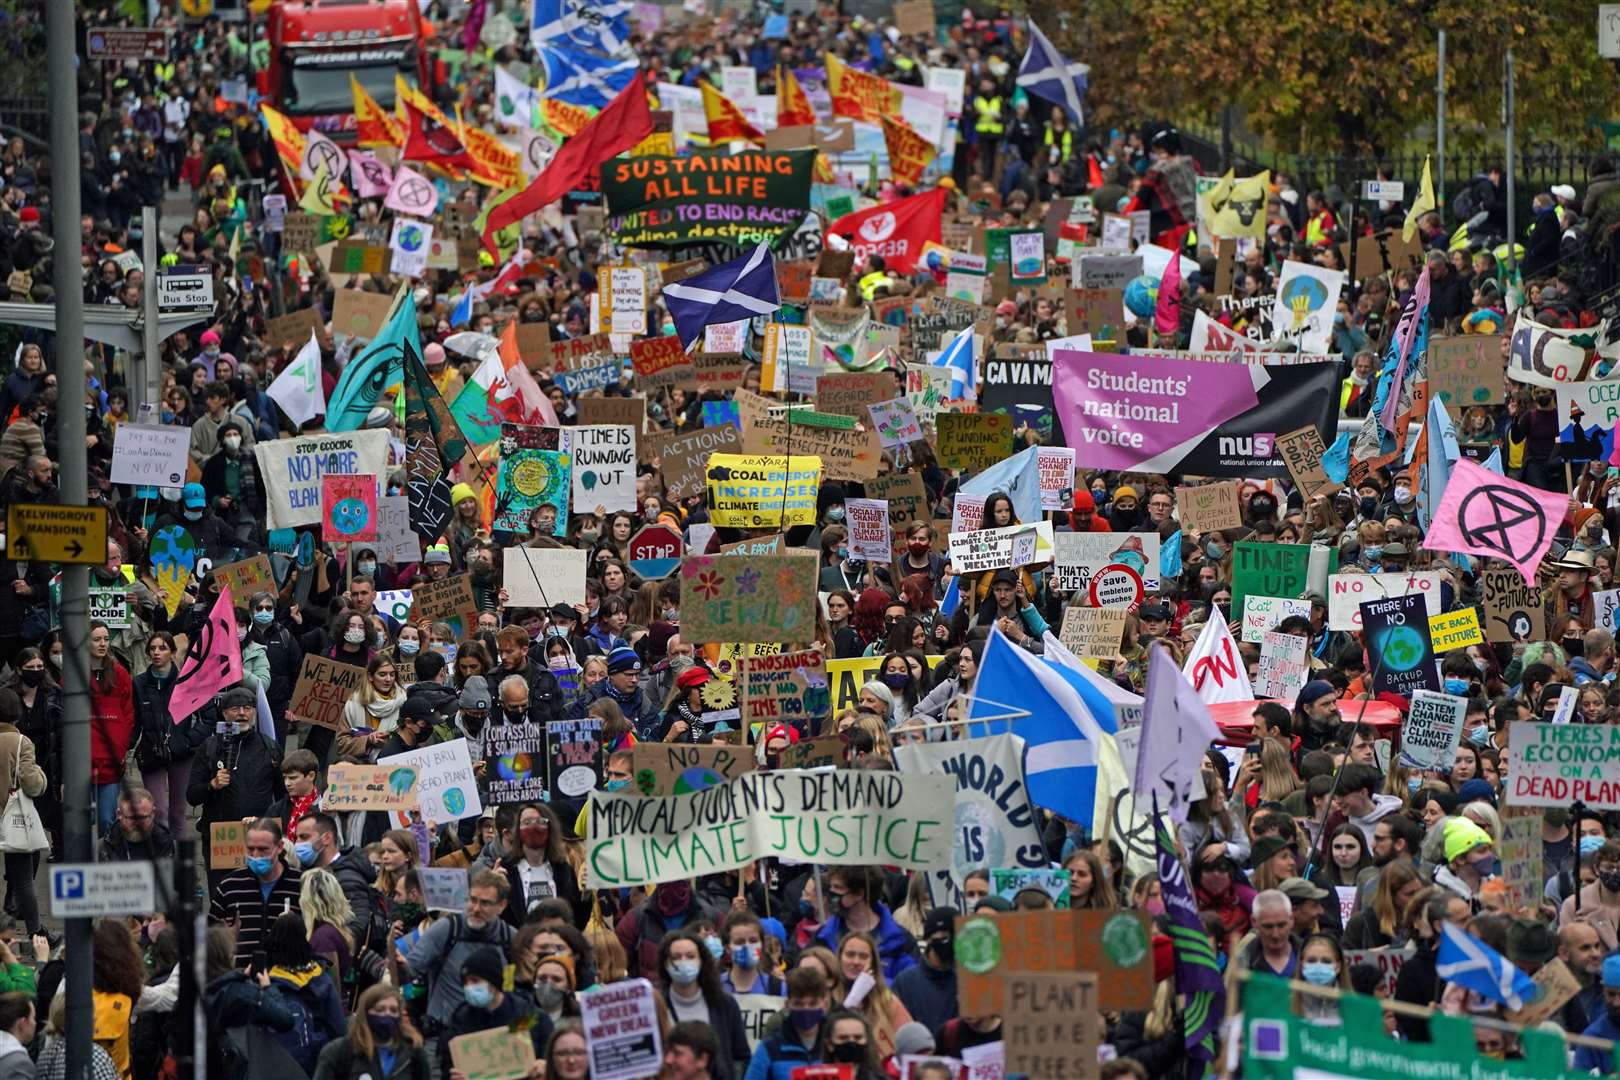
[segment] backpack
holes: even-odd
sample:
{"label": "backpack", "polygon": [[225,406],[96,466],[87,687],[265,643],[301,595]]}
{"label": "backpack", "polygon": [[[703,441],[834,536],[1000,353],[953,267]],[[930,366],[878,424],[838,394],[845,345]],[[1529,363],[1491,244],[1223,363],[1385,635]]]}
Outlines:
{"label": "backpack", "polygon": [[280,986],[282,1001],[295,1020],[289,1029],[275,1034],[277,1039],[307,1072],[312,1071],[320,1050],[330,1038],[320,1032],[304,988],[296,987],[284,983]]}

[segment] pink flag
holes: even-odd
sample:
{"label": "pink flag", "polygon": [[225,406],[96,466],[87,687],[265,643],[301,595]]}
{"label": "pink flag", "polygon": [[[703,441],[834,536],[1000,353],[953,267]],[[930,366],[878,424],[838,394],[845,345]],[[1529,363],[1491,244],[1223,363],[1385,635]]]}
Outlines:
{"label": "pink flag", "polygon": [[1157,297],[1154,321],[1154,330],[1157,335],[1173,337],[1178,334],[1180,323],[1182,280],[1179,254],[1173,250],[1161,281]]}
{"label": "pink flag", "polygon": [[406,166],[402,164],[396,172],[384,205],[397,213],[422,218],[431,217],[439,204],[439,192],[432,182]]}
{"label": "pink flag", "polygon": [[388,166],[369,151],[350,149],[348,153],[351,177],[358,197],[363,199],[378,198],[388,194],[393,182],[393,178]]}
{"label": "pink flag", "polygon": [[234,686],[242,680],[243,668],[231,593],[228,587],[223,587],[204,625],[198,629],[175,684],[170,701],[171,716],[177,725],[193,714],[220,691]]}
{"label": "pink flag", "polygon": [[1555,534],[1569,510],[1569,498],[1565,494],[1547,491],[1495,474],[1464,457],[1455,464],[1422,546],[1439,552],[1457,552],[1505,560],[1518,568],[1529,586],[1535,586],[1535,571],[1549,551]]}

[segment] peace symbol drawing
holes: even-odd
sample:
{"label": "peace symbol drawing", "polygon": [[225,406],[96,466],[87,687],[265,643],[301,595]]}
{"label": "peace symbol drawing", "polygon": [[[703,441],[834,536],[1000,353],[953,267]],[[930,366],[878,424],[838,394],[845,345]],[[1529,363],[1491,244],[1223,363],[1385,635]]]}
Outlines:
{"label": "peace symbol drawing", "polygon": [[1523,493],[1505,485],[1484,484],[1466,494],[1458,506],[1458,528],[1465,540],[1474,545],[1501,553],[1503,558],[1516,562],[1526,561],[1539,550],[1547,528],[1546,514],[1535,501]]}

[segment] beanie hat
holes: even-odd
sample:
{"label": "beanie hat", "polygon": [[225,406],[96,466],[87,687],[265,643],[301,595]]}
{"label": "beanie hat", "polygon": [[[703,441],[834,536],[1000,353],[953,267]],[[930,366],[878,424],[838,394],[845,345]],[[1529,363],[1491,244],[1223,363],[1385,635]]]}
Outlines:
{"label": "beanie hat", "polygon": [[205,347],[209,345],[219,345],[221,342],[221,336],[214,330],[207,330],[202,333],[199,340],[201,345]]}
{"label": "beanie hat", "polygon": [[573,958],[565,954],[555,954],[550,956],[543,958],[536,963],[536,970],[547,964],[552,964],[563,968],[567,976],[569,990],[577,988],[577,979]]}
{"label": "beanie hat", "polygon": [[461,975],[463,980],[470,976],[483,980],[497,989],[503,988],[505,979],[505,964],[503,955],[495,948],[479,948],[470,953],[462,962]]}
{"label": "beanie hat", "polygon": [[451,494],[451,500],[452,506],[457,506],[462,500],[470,498],[476,500],[476,494],[469,484],[463,482],[452,485]]}
{"label": "beanie hat", "polygon": [[459,702],[460,708],[467,710],[489,710],[492,701],[487,682],[481,674],[468,677],[462,687]]}
{"label": "beanie hat", "polygon": [[1096,502],[1088,486],[1076,485],[1074,492],[1072,505],[1075,514],[1085,516],[1094,514],[1096,510]]}
{"label": "beanie hat", "polygon": [[896,1029],[893,1039],[896,1053],[900,1055],[924,1055],[933,1053],[936,1047],[936,1042],[927,1026],[917,1021],[909,1021]]}
{"label": "beanie hat", "polygon": [[218,702],[218,706],[221,710],[234,707],[255,707],[257,703],[255,691],[244,686],[238,685],[226,690],[221,693]]}
{"label": "beanie hat", "polygon": [[1607,956],[1603,963],[1601,980],[1604,987],[1620,989],[1620,953]]}
{"label": "beanie hat", "polygon": [[1338,693],[1331,683],[1325,680],[1312,680],[1303,687],[1296,698],[1296,707],[1304,708],[1325,697]]}
{"label": "beanie hat", "polygon": [[1122,499],[1127,498],[1135,499],[1139,498],[1138,494],[1132,485],[1122,485],[1113,493],[1113,498],[1116,502]]}
{"label": "beanie hat", "polygon": [[424,557],[424,564],[442,563],[447,565],[452,562],[449,550],[446,545],[432,545],[426,551]]}
{"label": "beanie hat", "polygon": [[1481,778],[1473,778],[1463,783],[1458,790],[1459,805],[1477,801],[1486,801],[1494,807],[1497,803],[1496,791],[1489,782]]}
{"label": "beanie hat", "polygon": [[1478,825],[1469,819],[1459,817],[1448,820],[1444,827],[1443,835],[1445,860],[1448,863],[1482,845],[1488,846],[1492,844],[1491,836]]}
{"label": "beanie hat", "polygon": [[431,365],[444,362],[447,358],[445,348],[436,342],[430,342],[423,348],[423,357],[425,365]]}
{"label": "beanie hat", "polygon": [[25,206],[19,212],[18,217],[20,222],[25,223],[38,223],[40,220],[40,214],[38,208],[31,206]]}
{"label": "beanie hat", "polygon": [[621,646],[609,652],[607,663],[610,675],[627,672],[639,672],[642,667],[642,662],[632,648]]}

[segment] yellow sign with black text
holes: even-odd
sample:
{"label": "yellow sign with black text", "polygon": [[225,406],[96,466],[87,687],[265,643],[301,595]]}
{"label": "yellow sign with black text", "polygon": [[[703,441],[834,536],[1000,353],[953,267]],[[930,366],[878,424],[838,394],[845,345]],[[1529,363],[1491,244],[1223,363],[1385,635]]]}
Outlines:
{"label": "yellow sign with black text", "polygon": [[108,551],[108,521],[106,507],[66,506],[15,503],[7,507],[7,558],[14,561],[69,563],[96,565],[106,562]]}

